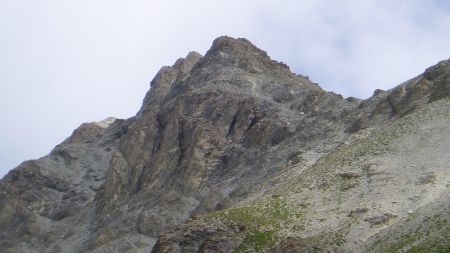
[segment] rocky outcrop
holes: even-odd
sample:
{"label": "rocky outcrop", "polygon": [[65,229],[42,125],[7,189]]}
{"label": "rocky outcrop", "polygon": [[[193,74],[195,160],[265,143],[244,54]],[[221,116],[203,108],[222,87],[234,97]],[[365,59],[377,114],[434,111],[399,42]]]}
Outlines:
{"label": "rocky outcrop", "polygon": [[[359,219],[367,223],[371,233],[384,225],[394,224],[402,216],[391,212],[350,205],[346,215],[331,213],[340,224],[317,225],[313,220],[321,219],[323,198],[312,206],[311,199],[322,197],[332,199],[339,194],[341,202],[349,196],[359,188],[364,180],[378,180],[379,173],[368,170],[358,171],[350,165],[361,163],[353,156],[364,157],[365,151],[347,150],[351,144],[367,141],[380,129],[384,129],[439,100],[445,100],[449,94],[449,61],[442,62],[415,78],[389,91],[378,91],[368,100],[349,98],[325,91],[305,77],[293,74],[285,64],[275,61],[247,40],[219,37],[204,57],[193,51],[172,66],[163,67],[155,77],[138,113],[128,120],[108,119],[102,122],[82,124],[70,137],[42,159],[26,162],[10,172],[0,183],[0,248],[2,252],[151,252],[196,252],[265,251],[273,248],[274,252],[328,250],[337,247],[353,250],[337,232],[347,228],[347,219]],[[422,184],[412,184],[414,189],[442,183],[436,175],[447,176],[441,171],[433,173],[433,180]],[[324,245],[319,233],[325,233],[339,244]],[[331,193],[328,189],[338,189],[346,194]],[[344,161],[336,156],[346,150]],[[394,176],[386,176],[383,180],[395,180]],[[426,174],[420,174],[414,181],[420,180]],[[307,224],[311,230],[299,229]]]}
{"label": "rocky outcrop", "polygon": [[119,140],[127,129],[128,122],[114,119],[108,119],[102,122],[83,124],[65,141],[53,149],[49,155],[38,160],[25,162],[10,172],[1,180],[0,187],[0,247],[2,252],[78,252],[83,251],[87,237],[89,236],[95,210],[93,202],[99,187],[104,183],[108,166],[112,153],[117,149]]}
{"label": "rocky outcrop", "polygon": [[[204,57],[192,52],[184,59],[180,59],[171,67],[164,67],[152,83],[152,88],[144,101],[144,105],[121,143],[120,151],[114,154],[106,181],[97,197],[97,210],[101,216],[109,214],[112,219],[99,223],[101,228],[116,231],[120,228],[137,226],[139,232],[156,238],[161,231],[176,226],[192,216],[230,207],[263,189],[272,176],[281,172],[292,155],[300,150],[314,150],[312,143],[321,143],[342,131],[340,117],[356,105],[337,95],[323,91],[316,85],[291,73],[285,65],[271,60],[266,54],[245,39],[218,38]],[[339,137],[334,142],[326,141],[330,145],[337,145]],[[129,221],[131,211],[137,219]],[[129,209],[119,209],[126,203]]]}
{"label": "rocky outcrop", "polygon": [[368,127],[375,124],[382,124],[403,116],[413,111],[417,108],[426,104],[442,98],[449,97],[450,67],[450,60],[440,62],[436,65],[427,69],[424,73],[388,91],[376,90],[371,98],[361,102],[358,109],[359,116],[355,117],[354,121],[347,131],[352,133]]}

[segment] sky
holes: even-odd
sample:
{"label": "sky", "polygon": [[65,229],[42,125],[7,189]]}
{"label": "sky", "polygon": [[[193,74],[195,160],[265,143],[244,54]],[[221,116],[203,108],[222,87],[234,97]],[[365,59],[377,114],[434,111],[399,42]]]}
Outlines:
{"label": "sky", "polygon": [[369,98],[375,89],[389,89],[421,73],[428,67],[442,60],[450,58],[450,0],[368,0],[364,1],[344,0],[335,1],[317,0],[234,0],[221,1],[203,0],[22,0],[0,0],[0,178],[24,160],[36,159],[49,153],[53,147],[64,140],[83,122],[98,121],[108,117],[127,118],[135,115],[154,75],[163,65],[171,65],[192,50],[204,54],[216,37],[224,35],[247,38],[270,55],[273,59],[287,63],[295,73],[307,75],[324,89],[348,96]]}

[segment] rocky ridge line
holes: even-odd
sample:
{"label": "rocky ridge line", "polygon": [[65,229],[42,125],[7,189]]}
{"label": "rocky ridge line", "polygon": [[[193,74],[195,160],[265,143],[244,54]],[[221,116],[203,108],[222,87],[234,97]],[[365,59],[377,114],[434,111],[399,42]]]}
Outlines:
{"label": "rocky ridge line", "polygon": [[[12,171],[0,181],[0,249],[4,252],[151,252],[181,252],[214,251],[225,252],[245,247],[248,223],[229,227],[221,217],[217,227],[207,222],[210,214],[257,203],[283,186],[288,179],[300,176],[354,139],[365,139],[376,128],[383,129],[438,100],[447,98],[450,93],[450,61],[444,61],[428,69],[421,75],[389,91],[377,91],[368,100],[346,99],[331,92],[326,92],[303,76],[293,74],[285,64],[271,60],[268,55],[245,39],[219,37],[204,57],[193,51],[170,67],[163,67],[155,77],[140,109],[136,116],[126,120],[110,120],[100,123],[83,124],[65,141],[44,158],[24,163]],[[304,238],[277,240],[278,249],[293,244],[312,249],[316,246]],[[295,195],[294,203],[302,196]]]}

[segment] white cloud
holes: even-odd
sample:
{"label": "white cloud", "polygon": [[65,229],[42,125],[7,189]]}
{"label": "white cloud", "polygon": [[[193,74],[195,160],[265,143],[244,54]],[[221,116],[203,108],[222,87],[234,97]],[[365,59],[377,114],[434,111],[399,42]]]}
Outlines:
{"label": "white cloud", "polygon": [[288,63],[295,72],[308,75],[326,89],[335,91],[347,96],[368,97],[375,88],[388,89],[422,72],[425,68],[450,56],[450,32],[450,6],[447,1],[438,0],[430,1],[408,0],[386,1],[331,1],[295,0],[275,1],[271,0],[223,1],[199,0],[195,1],[175,0],[168,1],[60,0],[0,0],[0,115],[3,122],[0,133],[0,176],[24,159],[35,158],[48,153],[50,149],[69,135],[74,128],[83,122],[103,119],[109,116],[130,117],[137,111],[151,79],[161,65],[169,65],[192,50],[204,53],[214,38],[223,35],[248,38],[276,59]]}

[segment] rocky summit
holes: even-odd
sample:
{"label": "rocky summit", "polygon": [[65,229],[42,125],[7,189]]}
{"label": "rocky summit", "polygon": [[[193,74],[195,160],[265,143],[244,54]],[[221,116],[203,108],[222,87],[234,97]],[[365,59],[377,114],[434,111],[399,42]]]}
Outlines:
{"label": "rocky summit", "polygon": [[163,67],[155,77],[139,111],[134,117],[125,120],[110,118],[103,121],[83,124],[44,158],[25,162],[9,172],[0,182],[0,253],[65,252],[125,252],[129,253],[176,252],[450,252],[450,60],[443,61],[429,68],[422,74],[388,91],[376,90],[370,99],[344,98],[340,94],[324,91],[307,77],[292,73],[287,65],[270,59],[266,52],[259,49],[246,39],[219,37],[204,56],[193,51],[170,67]]}

